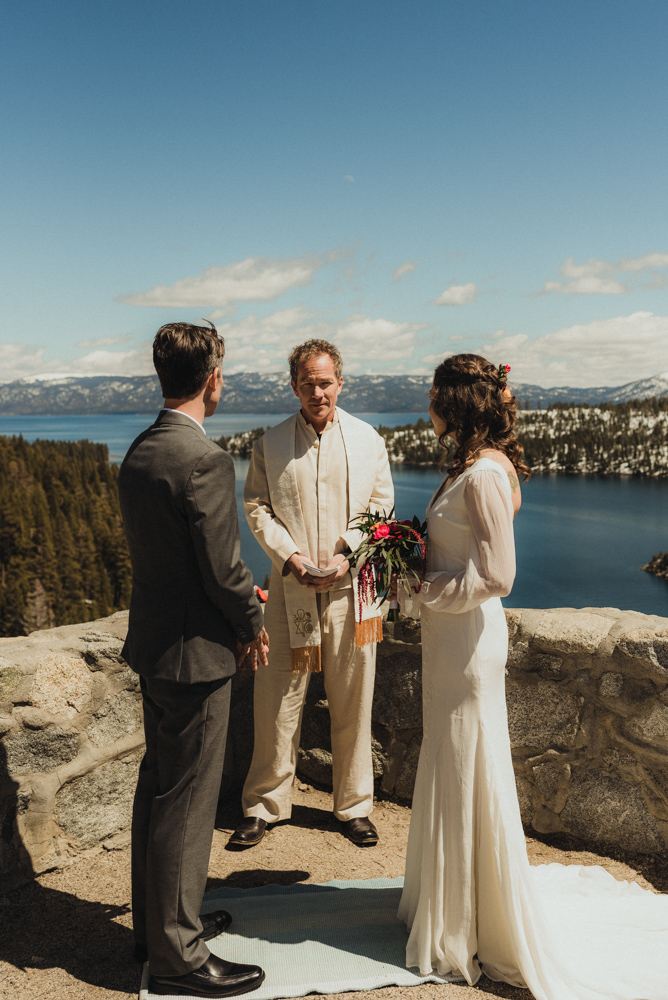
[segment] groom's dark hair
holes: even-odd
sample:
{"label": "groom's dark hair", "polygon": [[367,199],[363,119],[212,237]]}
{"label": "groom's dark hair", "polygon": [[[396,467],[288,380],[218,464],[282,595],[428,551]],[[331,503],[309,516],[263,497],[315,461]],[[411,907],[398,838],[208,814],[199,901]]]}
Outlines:
{"label": "groom's dark hair", "polygon": [[214,370],[221,365],[225,352],[224,341],[212,324],[208,328],[185,323],[164,324],[158,331],[153,342],[153,360],[165,399],[191,399],[199,393]]}

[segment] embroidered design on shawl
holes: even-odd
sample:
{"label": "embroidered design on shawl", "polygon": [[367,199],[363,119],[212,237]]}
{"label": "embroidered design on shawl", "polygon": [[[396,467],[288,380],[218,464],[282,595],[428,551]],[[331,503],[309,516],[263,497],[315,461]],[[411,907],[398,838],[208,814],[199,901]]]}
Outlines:
{"label": "embroidered design on shawl", "polygon": [[306,611],[303,609],[298,609],[293,618],[297,635],[305,636],[313,632],[313,625],[311,621],[311,612]]}

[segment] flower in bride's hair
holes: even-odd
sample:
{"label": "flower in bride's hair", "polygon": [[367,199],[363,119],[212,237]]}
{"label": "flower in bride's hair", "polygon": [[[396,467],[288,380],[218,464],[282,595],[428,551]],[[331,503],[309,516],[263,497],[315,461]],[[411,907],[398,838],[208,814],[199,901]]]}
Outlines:
{"label": "flower in bride's hair", "polygon": [[375,540],[380,540],[380,539],[388,537],[390,533],[390,529],[389,525],[380,523],[376,527],[373,536]]}

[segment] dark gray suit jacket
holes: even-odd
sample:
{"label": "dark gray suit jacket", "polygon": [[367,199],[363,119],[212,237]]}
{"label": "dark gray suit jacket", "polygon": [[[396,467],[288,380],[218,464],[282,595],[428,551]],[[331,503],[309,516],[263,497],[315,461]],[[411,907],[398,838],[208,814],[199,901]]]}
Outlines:
{"label": "dark gray suit jacket", "polygon": [[262,611],[253,591],[252,575],[241,558],[233,459],[210,440],[192,419],[175,411],[163,410],[154,424],[134,441],[122,464],[118,484],[122,514],[132,562],[133,580],[128,636],[122,654],[133,669],[143,676],[187,683],[216,680],[234,674],[236,641],[249,642],[256,638],[262,626]]}

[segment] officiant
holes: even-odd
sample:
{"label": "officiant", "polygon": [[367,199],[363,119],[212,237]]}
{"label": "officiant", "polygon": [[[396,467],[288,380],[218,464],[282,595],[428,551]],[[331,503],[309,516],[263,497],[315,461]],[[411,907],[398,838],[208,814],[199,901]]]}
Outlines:
{"label": "officiant", "polygon": [[378,832],[369,818],[373,807],[373,774],[371,748],[371,715],[377,641],[383,637],[380,610],[362,605],[346,554],[355,549],[362,539],[354,520],[369,507],[387,515],[393,508],[393,487],[385,444],[373,427],[336,406],[343,384],[341,354],[333,344],[317,338],[294,348],[289,359],[292,388],[301,403],[300,411],[267,432],[254,446],[244,493],[244,507],[250,527],[273,564],[264,621],[271,638],[270,663],[257,671],[254,693],[254,753],[241,798],[245,817],[230,838],[230,843],[249,847],[260,842],[269,824],[290,818],[304,702],[311,672],[322,672],[331,718],[334,814],[343,823],[343,832],[358,846],[377,844]]}

